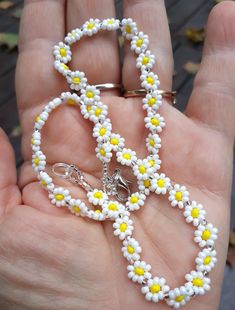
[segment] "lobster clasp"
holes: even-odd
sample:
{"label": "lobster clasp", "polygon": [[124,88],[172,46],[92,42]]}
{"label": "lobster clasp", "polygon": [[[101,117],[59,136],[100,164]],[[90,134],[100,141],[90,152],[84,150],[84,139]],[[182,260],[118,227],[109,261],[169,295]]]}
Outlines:
{"label": "lobster clasp", "polygon": [[127,201],[127,200],[131,193],[129,186],[129,185],[131,182],[125,179],[121,174],[121,170],[119,169],[115,169],[113,176],[112,176],[115,183],[115,196],[119,201],[123,201],[123,202]]}

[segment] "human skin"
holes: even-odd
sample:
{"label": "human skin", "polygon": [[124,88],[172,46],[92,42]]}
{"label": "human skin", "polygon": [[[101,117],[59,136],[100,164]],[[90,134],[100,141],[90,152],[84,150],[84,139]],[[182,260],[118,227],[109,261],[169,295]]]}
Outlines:
{"label": "human skin", "polygon": [[[121,253],[119,239],[113,236],[111,222],[100,223],[73,216],[61,208],[57,208],[49,202],[47,193],[41,188],[31,167],[31,156],[30,141],[35,118],[50,99],[67,90],[68,86],[64,80],[53,68],[52,48],[69,30],[81,26],[89,17],[104,18],[115,16],[113,1],[95,0],[45,1],[26,1],[21,20],[19,51],[16,78],[16,91],[22,131],[22,152],[24,161],[17,181],[13,151],[5,134],[0,132],[0,168],[0,309],[5,310],[37,310],[130,309],[155,309],[156,305],[145,301],[139,287],[127,278],[126,262]],[[162,161],[161,170],[175,182],[186,185],[189,190],[191,199],[202,203],[207,212],[207,220],[219,228],[219,236],[215,246],[218,253],[218,263],[210,275],[212,282],[211,291],[204,296],[194,298],[183,309],[193,309],[213,310],[218,308],[228,244],[233,148],[235,128],[235,78],[235,2],[226,1],[214,7],[209,17],[202,62],[184,115],[165,101],[160,110],[166,121],[166,127],[161,135],[162,143],[160,154]],[[166,198],[151,194],[142,210],[132,214],[135,230],[134,235],[141,244],[143,251],[143,259],[151,264],[153,275],[164,277],[171,288],[184,284],[184,275],[194,269],[194,260],[199,248],[193,241],[194,227],[185,223],[181,210],[171,208]],[[66,106],[53,112],[43,132],[43,150],[46,155],[49,166],[56,162],[74,163],[83,171],[94,186],[100,186],[101,165],[94,152],[96,142],[92,138],[92,124],[83,119],[78,109]],[[104,33],[83,41],[73,51],[73,67],[85,72],[91,85],[109,82],[118,83],[122,80],[126,89],[139,89],[139,73],[135,67],[135,58],[127,47],[122,70],[120,67],[117,38],[114,33]],[[156,55],[157,63],[154,70],[159,76],[162,89],[171,89],[173,62],[167,17],[163,0],[123,1],[124,16],[133,18],[140,29],[149,35],[151,51]],[[102,93],[102,101],[108,105],[114,130],[126,138],[126,145],[136,151],[139,157],[146,155],[145,142],[146,132],[143,121],[144,117],[140,98],[123,99],[117,91]],[[80,197],[84,197],[84,192],[66,183],[62,183]],[[135,183],[135,179],[129,169],[122,168],[124,176]],[[160,303],[157,309],[168,309],[164,303]]]}

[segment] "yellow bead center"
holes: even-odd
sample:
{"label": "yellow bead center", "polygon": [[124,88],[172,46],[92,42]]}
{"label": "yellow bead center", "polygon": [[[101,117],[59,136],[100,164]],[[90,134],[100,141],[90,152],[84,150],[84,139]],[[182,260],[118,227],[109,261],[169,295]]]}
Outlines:
{"label": "yellow bead center", "polygon": [[151,118],[151,124],[154,126],[159,126],[160,125],[160,121],[156,118]]}
{"label": "yellow bead center", "polygon": [[150,159],[149,162],[151,167],[153,167],[155,163],[156,162],[152,159]]}
{"label": "yellow bead center", "polygon": [[139,172],[142,174],[146,173],[146,169],[144,165],[140,165],[138,168]]}
{"label": "yellow bead center", "polygon": [[142,60],[142,65],[147,65],[149,61],[149,57],[145,56],[144,56]]}
{"label": "yellow bead center", "polygon": [[153,106],[155,104],[156,100],[156,98],[150,98],[148,101],[148,105],[151,106]]}
{"label": "yellow bead center", "polygon": [[73,209],[75,213],[80,213],[81,209],[77,206],[73,206]]}
{"label": "yellow bead center", "polygon": [[39,165],[40,161],[40,160],[37,156],[34,160],[34,163],[37,167]]}
{"label": "yellow bead center", "polygon": [[78,77],[73,77],[72,80],[74,84],[79,84],[81,81],[82,80]]}
{"label": "yellow bead center", "polygon": [[105,150],[102,148],[101,147],[100,151],[99,151],[101,156],[105,156],[106,154]]}
{"label": "yellow bead center", "polygon": [[76,101],[74,99],[70,98],[67,100],[67,104],[71,105],[75,105],[76,103]]}
{"label": "yellow bead center", "polygon": [[138,47],[141,47],[143,43],[143,39],[138,39],[136,43],[137,48]]}
{"label": "yellow bead center", "polygon": [[194,286],[201,287],[203,287],[204,283],[203,279],[199,278],[194,278],[192,282]]}
{"label": "yellow bead center", "polygon": [[191,216],[194,218],[197,218],[199,215],[199,209],[197,208],[193,208],[191,212]]}
{"label": "yellow bead center", "polygon": [[111,138],[110,143],[113,145],[118,145],[119,141],[117,138]]}
{"label": "yellow bead center", "polygon": [[40,121],[41,120],[40,116],[37,116],[36,118],[36,122]]}
{"label": "yellow bead center", "polygon": [[42,180],[41,183],[42,186],[46,186],[47,184],[45,180]]}
{"label": "yellow bead center", "polygon": [[60,56],[62,57],[66,57],[67,53],[66,49],[64,48],[60,48]]}
{"label": "yellow bead center", "polygon": [[178,201],[181,201],[182,199],[183,194],[182,193],[181,191],[177,191],[175,195],[175,199]]}
{"label": "yellow bead center", "polygon": [[102,127],[101,127],[99,131],[100,136],[104,136],[107,131],[106,128]]}
{"label": "yellow bead center", "polygon": [[95,192],[94,195],[95,198],[99,199],[103,198],[103,193],[99,191],[97,192]]}
{"label": "yellow bead center", "polygon": [[180,295],[176,297],[175,300],[177,302],[182,302],[184,299],[184,295]]}
{"label": "yellow bead center", "polygon": [[31,142],[32,143],[30,144],[35,145],[35,141],[32,137]]}
{"label": "yellow bead center", "polygon": [[113,24],[115,22],[112,20],[108,20],[107,24],[108,23],[109,24]]}
{"label": "yellow bead center", "polygon": [[203,231],[202,235],[202,239],[206,241],[211,237],[211,232],[207,229]]}
{"label": "yellow bead center", "polygon": [[165,185],[165,181],[162,179],[158,179],[157,182],[158,187],[163,188]]}
{"label": "yellow bead center", "polygon": [[130,245],[128,245],[127,248],[128,253],[130,254],[134,254],[135,250],[134,247],[133,247]]}
{"label": "yellow bead center", "polygon": [[145,272],[143,268],[139,267],[135,267],[134,270],[135,274],[139,276],[143,276]]}
{"label": "yellow bead center", "polygon": [[69,70],[69,67],[65,64],[62,63],[61,65],[65,70]]}
{"label": "yellow bead center", "polygon": [[153,78],[149,76],[150,77],[146,77],[148,78],[146,79],[148,84],[153,85],[154,83],[154,79]]}
{"label": "yellow bead center", "polygon": [[150,180],[146,179],[148,180],[144,180],[144,182],[143,182],[145,187],[147,188],[151,187],[149,186],[151,185]]}
{"label": "yellow bead center", "polygon": [[204,265],[206,265],[210,264],[212,259],[211,260],[211,256],[206,256],[203,262]]}
{"label": "yellow bead center", "polygon": [[150,139],[149,142],[150,146],[154,147],[155,146],[155,142],[154,139]]}
{"label": "yellow bead center", "polygon": [[120,227],[120,231],[123,232],[125,232],[127,228],[127,224],[125,223],[121,223]]}
{"label": "yellow bead center", "polygon": [[87,25],[87,29],[92,30],[94,28],[94,24],[95,23],[91,22]]}
{"label": "yellow bead center", "polygon": [[86,94],[87,98],[91,98],[89,99],[94,98],[94,93],[91,91],[87,91]]}
{"label": "yellow bead center", "polygon": [[97,210],[96,208],[95,213],[101,213],[101,212],[98,208]]}
{"label": "yellow bead center", "polygon": [[130,198],[130,202],[133,203],[137,203],[139,199],[137,198],[139,197],[133,196]]}
{"label": "yellow bead center", "polygon": [[130,25],[126,25],[125,29],[126,33],[130,34],[132,30]]}
{"label": "yellow bead center", "polygon": [[158,284],[153,284],[150,288],[151,293],[153,294],[157,293],[161,290],[161,286]]}
{"label": "yellow bead center", "polygon": [[118,211],[118,208],[116,204],[115,203],[111,203],[110,205],[109,203],[108,209],[112,211]]}
{"label": "yellow bead center", "polygon": [[102,109],[98,108],[96,108],[95,113],[95,114],[97,117],[100,116],[101,112],[102,114]]}
{"label": "yellow bead center", "polygon": [[64,199],[64,195],[62,194],[57,194],[56,193],[55,198],[57,201],[62,201]]}
{"label": "yellow bead center", "polygon": [[125,160],[130,160],[131,159],[131,155],[128,153],[124,153],[123,156],[123,158],[127,159]]}

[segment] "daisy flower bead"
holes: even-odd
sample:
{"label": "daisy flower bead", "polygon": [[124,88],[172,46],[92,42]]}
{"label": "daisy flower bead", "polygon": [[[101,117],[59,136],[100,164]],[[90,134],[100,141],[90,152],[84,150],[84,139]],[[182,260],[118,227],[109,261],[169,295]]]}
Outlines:
{"label": "daisy flower bead", "polygon": [[161,161],[159,158],[158,154],[154,154],[152,155],[151,155],[146,158],[149,163],[153,173],[154,172],[155,172],[160,169]]}
{"label": "daisy flower bead", "polygon": [[210,290],[210,282],[211,282],[209,278],[204,276],[202,272],[198,271],[191,271],[191,273],[190,274],[186,274],[185,279],[189,282],[185,284],[187,285],[186,286],[190,287],[196,295],[203,295],[208,291]]}
{"label": "daisy flower bead", "polygon": [[95,148],[97,158],[99,158],[102,162],[106,162],[106,163],[110,162],[110,161],[112,157],[112,148],[110,144],[111,143],[100,143],[96,148],[96,150]]}
{"label": "daisy flower bead", "polygon": [[103,212],[108,218],[115,219],[122,213],[124,213],[125,209],[125,207],[120,203],[116,201],[112,201],[112,200],[107,202],[102,205]]}
{"label": "daisy flower bead", "polygon": [[148,179],[151,174],[152,174],[153,170],[150,163],[148,159],[142,159],[144,160],[138,159],[133,167],[133,172],[135,176],[136,176],[138,180],[144,179]]}
{"label": "daisy flower bead", "polygon": [[90,19],[86,22],[85,23],[82,28],[83,29],[82,31],[84,35],[92,36],[93,34],[97,33],[100,28],[100,20],[98,19],[94,19],[92,18]]}
{"label": "daisy flower bead", "polygon": [[138,57],[137,56],[136,65],[137,68],[142,70],[151,69],[153,66],[155,62],[155,57],[149,50],[144,53],[140,53]]}
{"label": "daisy flower bead", "polygon": [[161,139],[158,134],[154,133],[155,134],[151,133],[150,133],[147,138],[146,141],[146,145],[149,152],[153,154],[157,154],[158,153],[160,148],[161,148]]}
{"label": "daisy flower bead", "polygon": [[171,203],[172,208],[173,207],[177,206],[180,208],[184,208],[185,203],[189,201],[189,193],[186,188],[185,186],[182,186],[178,184],[175,184],[173,188],[170,190],[169,194],[169,198],[168,198]]}
{"label": "daisy flower bead", "polygon": [[80,40],[83,35],[83,32],[78,28],[77,28],[73,30],[67,34],[64,40],[66,43],[70,45]]}
{"label": "daisy flower bead", "polygon": [[147,118],[146,116],[144,120],[145,122],[145,127],[149,129],[149,130],[154,132],[157,131],[158,133],[162,132],[162,128],[165,127],[165,123],[164,119],[160,114],[156,114],[149,110],[148,109]]}
{"label": "daisy flower bead", "polygon": [[195,242],[199,244],[200,247],[210,246],[214,246],[215,240],[217,239],[218,229],[214,227],[211,223],[207,223],[209,224],[203,225],[202,224],[197,227],[197,229],[194,234],[195,235],[194,240]]}
{"label": "daisy flower bead", "polygon": [[137,161],[136,152],[131,150],[131,149],[124,148],[123,150],[116,153],[117,157],[117,161],[121,163],[123,165],[131,166],[134,161],[135,163],[136,159]]}
{"label": "daisy flower bead", "polygon": [[44,110],[40,115],[36,117],[36,121],[34,127],[35,129],[40,130],[41,130],[47,120],[49,116],[48,112]]}
{"label": "daisy flower bead", "polygon": [[88,218],[90,218],[97,221],[104,221],[106,218],[104,214],[98,209],[96,210],[88,210],[87,214]]}
{"label": "daisy flower bead", "polygon": [[96,105],[92,105],[90,110],[89,113],[89,120],[95,123],[97,123],[99,121],[103,121],[105,120],[108,113],[108,109],[107,105],[105,105],[100,102],[99,101]]}
{"label": "daisy flower bead", "polygon": [[80,103],[80,98],[77,94],[68,92],[63,92],[61,95],[62,102],[72,106],[75,105],[79,105]]}
{"label": "daisy flower bead", "polygon": [[87,85],[85,88],[81,89],[81,100],[86,104],[91,104],[100,100],[100,92],[95,86]]}
{"label": "daisy flower bead", "polygon": [[128,274],[128,278],[132,280],[133,282],[137,282],[141,284],[142,284],[144,280],[152,278],[151,277],[151,272],[150,274],[151,267],[150,265],[143,261],[135,261],[133,265],[129,265],[127,266]]}
{"label": "daisy flower bead", "polygon": [[147,94],[143,100],[143,109],[147,110],[149,109],[156,110],[154,111],[158,110],[159,106],[162,105],[162,97],[156,90],[150,93],[147,93]]}
{"label": "daisy flower bead", "polygon": [[157,173],[156,172],[151,180],[151,185],[150,189],[157,194],[163,194],[165,195],[168,189],[171,185],[170,179],[163,173],[159,174]]}
{"label": "daisy flower bead", "polygon": [[46,172],[42,171],[40,171],[39,176],[40,184],[45,188],[51,191],[54,189],[54,185],[52,181],[52,179]]}
{"label": "daisy flower bead", "polygon": [[41,133],[37,130],[36,129],[33,133],[31,141],[31,146],[33,151],[36,152],[40,150],[41,140]]}
{"label": "daisy flower bead", "polygon": [[144,200],[145,202],[146,196],[144,194],[136,192],[137,193],[133,193],[130,197],[129,195],[127,202],[126,201],[126,205],[130,211],[139,210],[141,206],[145,205],[144,204]]}
{"label": "daisy flower bead", "polygon": [[125,143],[125,139],[118,134],[112,133],[110,137],[110,140],[109,141],[112,148],[115,152],[119,150],[124,148]]}
{"label": "daisy flower bead", "polygon": [[138,35],[134,36],[133,37],[131,43],[131,49],[133,52],[134,50],[136,54],[140,54],[140,53],[145,51],[147,49],[149,42],[148,35],[144,34],[143,32],[139,32]]}
{"label": "daisy flower bead", "polygon": [[133,227],[133,222],[129,217],[128,215],[124,215],[123,217],[119,218],[119,217],[115,219],[115,221],[113,224],[114,231],[114,235],[119,237],[120,240],[124,240],[127,236],[131,236],[134,228]]}
{"label": "daisy flower bead", "polygon": [[145,195],[149,195],[150,194],[151,180],[149,179],[145,179],[147,180],[137,180],[138,186],[139,191],[145,194]]}
{"label": "daisy flower bead", "polygon": [[141,75],[140,78],[141,82],[141,86],[147,90],[157,90],[158,87],[160,83],[157,75],[152,72],[149,72],[144,70]]}
{"label": "daisy flower bead", "polygon": [[196,269],[201,272],[209,272],[214,268],[216,263],[217,263],[216,252],[215,250],[211,250],[207,248],[206,248],[199,252],[199,253],[195,260],[196,264]]}
{"label": "daisy flower bead", "polygon": [[110,137],[112,128],[112,125],[109,119],[106,119],[102,124],[100,123],[96,123],[93,130],[93,137],[95,137],[97,141],[97,142],[101,142],[105,140],[107,140],[108,141]]}
{"label": "daisy flower bead", "polygon": [[102,191],[97,189],[92,190],[94,191],[89,191],[87,194],[88,200],[89,202],[96,206],[97,205],[98,205],[102,206],[104,202],[108,200],[108,198],[106,194]]}
{"label": "daisy flower bead", "polygon": [[64,76],[66,76],[71,73],[71,71],[69,67],[65,64],[58,60],[57,60],[54,62],[54,66],[56,70]]}
{"label": "daisy flower bead", "polygon": [[110,31],[113,30],[117,30],[119,27],[119,23],[120,23],[118,19],[110,18],[103,20],[101,24],[101,28],[102,30],[106,30]]}
{"label": "daisy flower bead", "polygon": [[175,309],[179,309],[180,307],[185,305],[191,298],[191,296],[193,293],[192,289],[190,287],[182,286],[181,287],[170,290],[168,294],[169,296],[166,300],[167,304]]}
{"label": "daisy flower bead", "polygon": [[69,46],[62,42],[58,42],[60,43],[54,47],[54,49],[53,53],[56,59],[66,64],[67,63],[71,60],[71,57],[72,53]]}
{"label": "daisy flower bead", "polygon": [[49,199],[50,199],[52,204],[54,204],[58,207],[60,207],[64,206],[68,203],[71,198],[71,197],[68,190],[61,187],[55,187],[51,193],[49,193]]}
{"label": "daisy flower bead", "polygon": [[77,216],[83,216],[87,215],[88,209],[84,202],[83,202],[79,199],[70,199],[68,206],[68,208],[72,214],[76,215]]}
{"label": "daisy flower bead", "polygon": [[38,150],[40,151],[36,151],[34,155],[33,153],[32,160],[32,165],[34,169],[36,172],[43,171],[45,169],[46,163],[46,157],[42,152],[42,151]]}
{"label": "daisy flower bead", "polygon": [[138,31],[136,23],[130,18],[126,19],[124,18],[121,22],[121,28],[122,34],[126,39],[130,40]]}
{"label": "daisy flower bead", "polygon": [[196,201],[192,201],[190,205],[189,203],[185,208],[184,214],[187,223],[191,223],[195,226],[198,226],[201,221],[205,220],[206,211],[204,210],[202,205],[197,203]]}
{"label": "daisy flower bead", "polygon": [[140,244],[139,246],[139,242],[136,239],[132,238],[128,238],[123,241],[123,245],[122,250],[123,255],[127,260],[131,262],[136,261],[138,261],[140,258],[140,254],[142,250]]}
{"label": "daisy flower bead", "polygon": [[76,71],[72,72],[71,73],[71,74],[66,76],[67,81],[69,84],[71,89],[77,91],[85,87],[86,85],[87,80],[85,76],[84,72]]}
{"label": "daisy flower bead", "polygon": [[169,290],[170,289],[168,285],[166,285],[166,280],[163,278],[154,277],[152,280],[152,278],[148,280],[146,285],[142,287],[141,292],[145,295],[145,299],[149,301],[154,301],[152,302],[156,303],[160,300],[163,300],[165,296],[166,292],[167,294]]}

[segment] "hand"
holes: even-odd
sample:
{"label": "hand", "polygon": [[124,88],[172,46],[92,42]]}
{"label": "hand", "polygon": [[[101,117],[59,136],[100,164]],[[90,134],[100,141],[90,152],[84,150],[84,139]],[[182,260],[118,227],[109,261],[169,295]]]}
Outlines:
{"label": "hand", "polygon": [[[68,1],[66,9],[64,0],[56,1],[26,1],[22,16],[16,82],[17,97],[23,134],[22,150],[25,161],[21,169],[18,188],[16,184],[16,174],[12,150],[5,136],[1,133],[0,175],[0,207],[1,213],[0,236],[0,305],[3,310],[30,309],[34,310],[113,309],[155,309],[156,305],[146,302],[138,287],[127,278],[126,262],[121,253],[121,242],[114,236],[111,222],[100,223],[76,217],[50,204],[46,191],[41,188],[31,167],[31,155],[30,142],[34,120],[48,101],[69,88],[53,67],[52,47],[70,30],[80,26],[90,17],[104,18],[114,16],[114,6],[112,1]],[[161,170],[177,183],[186,185],[193,199],[203,204],[207,212],[207,220],[219,228],[219,238],[216,244],[219,262],[210,275],[212,280],[212,290],[204,296],[193,299],[184,309],[214,309],[218,308],[228,241],[233,148],[235,107],[234,101],[235,47],[235,3],[224,2],[215,7],[209,17],[206,40],[202,62],[185,115],[165,102],[159,111],[165,118],[167,125],[162,134],[162,148],[159,155],[163,162]],[[193,242],[194,227],[185,223],[182,211],[170,207],[166,197],[151,195],[143,209],[131,215],[134,222],[136,239],[140,242],[143,250],[143,259],[152,265],[152,271],[155,276],[163,276],[172,288],[185,283],[184,275],[194,269],[194,260],[200,248]],[[43,133],[43,149],[49,165],[58,162],[74,163],[87,174],[93,184],[98,184],[101,176],[101,164],[95,155],[95,141],[91,137],[93,125],[83,119],[78,108],[66,106],[52,113]],[[139,89],[139,73],[135,68],[135,57],[127,48],[122,73],[120,71],[117,39],[114,33],[104,33],[82,41],[74,48],[73,67],[85,72],[90,84],[120,82],[121,76],[126,89]],[[167,17],[163,1],[124,1],[124,16],[133,17],[140,29],[150,36],[150,50],[156,55],[157,63],[155,70],[159,76],[162,89],[171,89],[173,63]],[[124,99],[115,91],[103,94],[102,101],[108,105],[115,131],[125,137],[127,145],[136,151],[139,157],[146,155],[145,144],[144,113],[141,107],[141,99]],[[124,175],[136,182],[129,169],[124,169]],[[159,310],[168,308],[164,303],[159,303]],[[79,188],[79,195],[84,195]]]}

